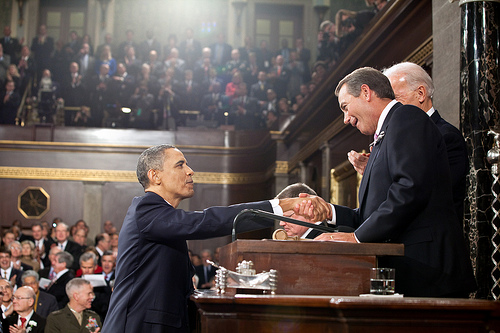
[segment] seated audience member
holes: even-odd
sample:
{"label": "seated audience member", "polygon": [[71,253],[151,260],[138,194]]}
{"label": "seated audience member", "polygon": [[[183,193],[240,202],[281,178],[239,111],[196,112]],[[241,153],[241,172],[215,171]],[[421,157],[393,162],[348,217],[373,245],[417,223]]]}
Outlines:
{"label": "seated audience member", "polygon": [[97,257],[94,253],[89,251],[82,254],[80,257],[79,264],[80,262],[80,267],[76,273],[76,277],[80,277],[84,275],[97,274],[101,273],[103,271],[102,270],[101,266],[97,265]]}
{"label": "seated audience member", "polygon": [[2,247],[0,250],[0,268],[1,278],[5,279],[9,281],[14,285],[21,286],[22,284],[21,278],[22,270],[14,268],[13,264],[11,260],[11,252],[8,248]]}
{"label": "seated audience member", "polygon": [[66,290],[66,298],[70,300],[64,307],[59,310],[52,313],[48,316],[45,328],[45,332],[50,333],[54,332],[67,333],[75,333],[91,331],[95,332],[97,328],[102,328],[101,320],[98,314],[90,309],[94,297],[93,288],[89,281],[79,278],[74,278],[67,283]]}
{"label": "seated audience member", "polygon": [[43,333],[46,322],[45,318],[36,313],[34,310],[36,303],[36,294],[32,288],[27,286],[18,288],[13,297],[13,302],[12,306],[15,313],[6,318],[4,328],[5,330],[8,326],[9,332],[18,332]]}
{"label": "seated audience member", "polygon": [[232,76],[232,81],[227,84],[225,90],[225,95],[230,99],[230,103],[232,103],[233,99],[237,97],[236,92],[241,82],[243,81],[242,76],[240,72],[236,71]]}
{"label": "seated audience member", "polygon": [[13,287],[12,286],[9,281],[4,279],[0,279],[0,287],[1,305],[0,305],[2,316],[1,320],[3,323],[5,319],[12,314],[14,310],[12,306]]}
{"label": "seated audience member", "polygon": [[83,248],[86,248],[87,246],[86,242],[87,240],[86,233],[84,229],[77,228],[73,236],[73,241],[74,241]]}
{"label": "seated audience member", "polygon": [[99,55],[99,58],[95,65],[95,74],[99,75],[101,71],[101,67],[103,64],[108,65],[109,70],[108,71],[108,75],[113,76],[116,71],[116,68],[117,64],[111,53],[111,49],[109,45],[105,45]]}
{"label": "seated audience member", "polygon": [[21,100],[21,96],[15,90],[15,85],[14,81],[7,81],[5,84],[5,90],[0,91],[0,124],[14,125],[16,122],[17,113]]}
{"label": "seated audience member", "polygon": [[118,250],[118,246],[119,234],[115,232],[110,234],[110,251],[116,256]]}
{"label": "seated audience member", "polygon": [[133,113],[130,119],[130,126],[135,128],[146,129],[152,129],[154,125],[154,115],[153,111],[155,104],[155,99],[153,95],[149,92],[148,87],[146,83],[141,83],[136,89],[134,93],[130,98],[129,104],[133,111]]}
{"label": "seated audience member", "polygon": [[32,288],[34,292],[36,297],[34,305],[34,310],[40,317],[46,318],[50,313],[59,309],[56,297],[46,292],[39,289],[39,274],[32,270],[28,270],[22,274],[22,282],[23,286],[27,286]]}
{"label": "seated audience member", "polygon": [[88,236],[89,231],[89,227],[86,222],[82,219],[79,219],[75,224],[75,225],[78,229],[82,229],[85,231],[86,239],[86,245],[88,246],[94,244],[94,240],[89,237]]}
{"label": "seated audience member", "polygon": [[67,304],[68,300],[67,295],[65,291],[66,284],[75,276],[73,271],[69,269],[73,263],[73,258],[71,254],[65,251],[55,254],[52,264],[53,270],[54,268],[55,277],[51,279],[51,283],[48,287],[46,291],[56,297],[58,304],[59,309],[61,309]]}
{"label": "seated audience member", "polygon": [[127,72],[134,76],[138,76],[140,72],[141,63],[139,59],[137,59],[135,52],[135,48],[131,46],[130,46],[126,48],[126,53],[124,59],[123,57],[123,62],[127,69]]}
{"label": "seated audience member", "polygon": [[195,272],[199,279],[197,287],[199,289],[210,289],[212,286],[211,279],[215,276],[216,268],[207,262],[207,260],[213,261],[211,250],[205,249],[201,251],[201,254],[202,264],[195,267]]}
{"label": "seated audience member", "polygon": [[83,251],[83,247],[69,239],[69,229],[68,225],[62,222],[56,226],[55,231],[56,235],[55,238],[57,243],[56,245],[64,251],[68,252],[72,256],[73,260],[73,266],[68,266],[68,268],[72,268],[75,272],[78,268],[78,262],[79,258]]}
{"label": "seated audience member", "polygon": [[[280,221],[280,224],[286,232],[288,237],[294,237],[306,239],[313,239],[324,232],[312,229],[307,227],[294,224],[283,221]],[[278,199],[299,197],[299,193],[304,193],[316,196],[316,192],[311,188],[305,184],[301,183],[295,183],[284,188],[276,197]],[[320,222],[314,222],[301,216],[296,215],[292,210],[288,212],[284,212],[283,215],[289,217],[302,221],[308,222],[312,224],[322,225],[334,228],[335,227],[333,224],[329,225],[326,221]]]}
{"label": "seated audience member", "polygon": [[[29,240],[26,240],[21,243],[21,257],[20,259],[22,264],[24,264],[28,266],[32,266],[34,271],[38,272],[40,268],[40,264],[37,259],[37,256],[35,250],[35,243]],[[27,267],[24,267],[23,270],[26,271],[28,270]]]}
{"label": "seated audience member", "polygon": [[104,232],[110,235],[117,232],[116,228],[113,223],[112,221],[108,220],[104,222],[103,228]]}
{"label": "seated audience member", "polygon": [[112,291],[112,287],[114,283],[115,277],[114,271],[115,265],[115,258],[114,254],[110,251],[105,251],[102,256],[102,276],[103,274],[107,286],[95,287],[94,292],[96,296],[94,301],[92,304],[92,310],[98,313],[104,323],[109,306],[109,302],[111,297]]}
{"label": "seated audience member", "polygon": [[216,121],[220,125],[223,121],[224,117],[224,113],[229,109],[229,98],[222,93],[221,92],[221,85],[218,81],[210,85],[209,92],[203,96],[201,103],[201,111],[203,116],[205,120],[209,120]]}
{"label": "seated audience member", "polygon": [[161,61],[159,60],[159,56],[157,51],[153,50],[152,49],[149,53],[147,60],[145,63],[149,65],[151,70],[151,72],[155,77],[159,77],[163,74],[164,70],[164,67]]}
{"label": "seated audience member", "polygon": [[172,77],[176,80],[182,80],[186,67],[185,61],[183,59],[179,58],[179,52],[177,48],[170,49],[170,53],[168,57],[164,62],[164,71],[171,69],[174,71],[174,76]]}
{"label": "seated audience member", "polygon": [[59,248],[60,247],[54,246],[50,248],[50,249],[47,256],[49,264],[44,267],[46,268],[39,270],[39,274],[41,278],[46,278],[50,280],[52,280],[55,278],[56,274],[54,271],[54,267],[52,267],[52,263],[54,259],[56,254],[63,251]]}

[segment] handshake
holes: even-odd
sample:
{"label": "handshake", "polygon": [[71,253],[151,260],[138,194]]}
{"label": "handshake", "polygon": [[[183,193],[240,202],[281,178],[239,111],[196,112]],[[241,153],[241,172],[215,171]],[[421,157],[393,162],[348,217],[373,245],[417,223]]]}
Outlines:
{"label": "handshake", "polygon": [[304,193],[300,193],[299,197],[293,198],[285,198],[279,199],[279,204],[283,211],[283,212],[290,211],[294,211],[295,214],[302,216],[312,221],[321,221],[332,218],[332,209],[330,204],[320,197],[311,195]]}

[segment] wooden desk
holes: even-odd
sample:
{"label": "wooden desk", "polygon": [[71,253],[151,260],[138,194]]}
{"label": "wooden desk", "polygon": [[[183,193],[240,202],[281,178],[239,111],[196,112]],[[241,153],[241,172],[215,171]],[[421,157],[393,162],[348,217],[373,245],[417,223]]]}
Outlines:
{"label": "wooden desk", "polygon": [[[314,295],[330,295],[353,296],[370,292],[369,279],[370,269],[377,266],[377,257],[389,255],[401,256],[405,253],[403,244],[346,243],[303,241],[249,240],[238,240],[221,248],[220,253],[220,265],[234,272],[237,264],[243,260],[252,260],[257,273],[275,268],[278,272],[278,286],[275,294]],[[230,294],[231,289],[227,289]]]}
{"label": "wooden desk", "polygon": [[443,332],[469,333],[474,332],[500,332],[500,303],[495,301],[458,299],[418,298],[382,298],[289,295],[247,295],[221,296],[200,294],[192,297],[199,309],[201,317],[200,333],[230,333],[302,332],[312,333],[331,332],[367,333],[380,332],[388,333]]}

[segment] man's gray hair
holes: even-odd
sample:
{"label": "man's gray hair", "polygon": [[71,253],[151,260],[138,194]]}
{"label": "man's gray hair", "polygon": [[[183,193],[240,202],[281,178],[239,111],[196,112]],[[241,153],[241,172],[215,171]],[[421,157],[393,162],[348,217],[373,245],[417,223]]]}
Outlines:
{"label": "man's gray hair", "polygon": [[34,277],[37,283],[39,282],[39,275],[36,271],[32,270],[26,270],[22,275],[22,280],[23,284],[25,283],[25,279],[29,277]]}
{"label": "man's gray hair", "polygon": [[70,268],[72,265],[74,260],[73,256],[69,253],[65,251],[61,251],[63,252],[58,252],[55,256],[56,260],[60,263],[65,262],[66,264],[66,268]]}
{"label": "man's gray hair", "polygon": [[78,292],[83,286],[92,284],[89,281],[82,278],[73,278],[73,279],[69,281],[66,285],[65,290],[67,295],[71,300],[72,298],[73,293]]}
{"label": "man's gray hair", "polygon": [[408,87],[411,91],[415,91],[422,84],[425,88],[429,97],[432,98],[434,93],[435,89],[432,79],[428,73],[420,66],[414,63],[408,62],[404,62],[392,66],[392,67],[383,70],[383,74],[390,78],[391,76],[396,75],[403,75],[408,85]]}
{"label": "man's gray hair", "polygon": [[136,173],[139,182],[145,190],[149,187],[149,183],[148,172],[151,169],[163,171],[163,166],[166,149],[175,148],[175,146],[166,144],[162,144],[148,148],[141,154],[138,160]]}
{"label": "man's gray hair", "polygon": [[356,70],[349,74],[340,81],[335,90],[335,95],[338,96],[340,91],[345,83],[348,94],[349,94],[355,97],[359,97],[361,92],[361,86],[365,84],[373,91],[374,91],[379,98],[383,99],[387,98],[392,100],[395,99],[394,92],[388,78],[378,70],[370,67],[363,67]]}
{"label": "man's gray hair", "polygon": [[92,252],[84,252],[80,257],[79,261],[80,265],[85,261],[85,262],[91,259],[92,259],[95,266],[97,263],[97,256]]}

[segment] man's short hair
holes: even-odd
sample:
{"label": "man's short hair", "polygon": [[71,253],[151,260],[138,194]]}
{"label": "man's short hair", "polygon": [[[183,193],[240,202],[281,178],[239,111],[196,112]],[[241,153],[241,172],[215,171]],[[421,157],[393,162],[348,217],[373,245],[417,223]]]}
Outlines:
{"label": "man's short hair", "polygon": [[89,281],[82,278],[74,278],[67,283],[65,288],[67,296],[71,299],[72,299],[72,297],[73,293],[78,292],[83,286],[92,284]]}
{"label": "man's short hair", "polygon": [[335,95],[338,96],[341,89],[345,84],[347,88],[347,92],[354,97],[359,97],[361,90],[361,85],[366,84],[369,88],[376,93],[379,98],[384,99],[384,98],[395,99],[395,96],[389,80],[382,72],[370,67],[364,67],[355,70],[340,81],[335,90]]}
{"label": "man's short hair", "polygon": [[30,277],[34,277],[37,283],[39,282],[39,275],[36,271],[32,270],[26,270],[22,275],[21,279],[24,285],[24,283],[26,278]]}
{"label": "man's short hair", "polygon": [[104,233],[99,233],[101,234],[97,234],[95,237],[95,246],[97,246],[100,241],[105,240],[105,238]]}
{"label": "man's short hair", "polygon": [[61,226],[65,227],[66,231],[69,231],[70,230],[69,226],[65,223],[61,221],[62,222],[57,223],[57,227],[60,226]]}
{"label": "man's short hair", "polygon": [[425,88],[429,97],[432,98],[435,90],[434,85],[432,79],[428,73],[420,66],[414,63],[408,62],[404,62],[395,65],[389,68],[383,69],[383,74],[387,76],[396,75],[403,75],[408,85],[408,87],[411,91],[415,91],[422,84]]}
{"label": "man's short hair", "polygon": [[91,258],[93,261],[94,265],[97,265],[97,256],[92,252],[85,252],[80,256],[79,260],[80,266],[85,260],[85,262],[90,260]]}
{"label": "man's short hair", "polygon": [[300,192],[301,193],[306,193],[308,194],[317,196],[317,193],[311,188],[307,185],[303,183],[296,183],[288,186],[283,189],[275,198],[279,199],[288,198],[294,198],[299,197]]}
{"label": "man's short hair", "polygon": [[166,150],[171,148],[175,148],[175,146],[166,144],[162,144],[148,148],[141,154],[138,160],[137,169],[136,173],[139,182],[146,190],[149,186],[148,170],[152,169],[159,170],[163,170],[163,164]]}
{"label": "man's short hair", "polygon": [[113,256],[114,258],[114,255],[112,251],[106,250],[108,251],[104,251],[101,257],[108,256]]}
{"label": "man's short hair", "polygon": [[11,252],[10,249],[5,246],[1,246],[3,247],[0,247],[0,253],[5,253],[9,255],[10,256],[11,256]]}
{"label": "man's short hair", "polygon": [[66,264],[66,268],[70,268],[72,265],[74,260],[73,256],[69,253],[65,251],[62,251],[55,254],[56,261],[60,263],[65,262]]}

